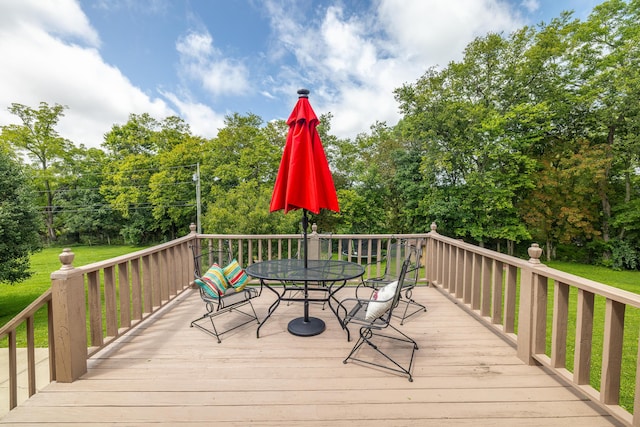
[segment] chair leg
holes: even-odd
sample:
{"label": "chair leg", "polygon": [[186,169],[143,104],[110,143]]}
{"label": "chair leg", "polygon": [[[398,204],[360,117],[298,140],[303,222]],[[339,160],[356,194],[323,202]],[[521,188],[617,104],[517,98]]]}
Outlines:
{"label": "chair leg", "polygon": [[[218,343],[221,343],[220,335],[217,330],[213,321],[212,313],[207,313],[199,318],[192,321],[190,325],[192,327],[196,327],[208,334],[214,336],[217,340]],[[207,329],[198,323],[198,322],[206,318],[210,320],[212,326],[212,330]]]}
{"label": "chair leg", "polygon": [[[405,296],[399,302],[405,304],[404,312],[400,315],[396,315],[394,312],[394,317],[400,319],[400,325],[403,325],[405,320],[410,317],[420,312],[427,312],[427,307],[419,303],[412,299],[412,293],[410,288],[405,292]],[[415,308],[409,313],[409,306],[414,306]]]}
{"label": "chair leg", "polygon": [[[233,306],[219,311],[210,310],[202,316],[194,320],[190,324],[191,327],[196,327],[206,333],[216,338],[218,343],[221,343],[221,335],[243,326],[255,320],[259,325],[260,322],[256,312],[251,301],[249,300],[237,306]],[[240,323],[219,333],[214,322],[214,318],[228,313],[233,312],[241,314],[245,316],[245,320]],[[211,329],[208,328],[200,324],[202,320],[206,319],[208,318],[211,324]],[[240,309],[243,305],[249,305],[251,312]]]}
{"label": "chair leg", "polygon": [[[410,382],[414,382],[411,372],[413,364],[415,352],[418,348],[417,343],[411,338],[395,327],[389,324],[388,326],[394,330],[399,336],[395,336],[378,332],[374,333],[370,328],[364,327],[360,329],[360,337],[347,357],[343,362],[346,364],[349,359],[359,362],[395,372],[407,375]],[[379,346],[371,341],[374,336],[386,338],[406,343],[411,344],[411,355],[409,363],[407,367],[403,366],[380,349]],[[354,357],[354,354],[366,343],[372,349],[382,356],[387,360],[393,364],[392,366],[384,365],[367,360]]]}

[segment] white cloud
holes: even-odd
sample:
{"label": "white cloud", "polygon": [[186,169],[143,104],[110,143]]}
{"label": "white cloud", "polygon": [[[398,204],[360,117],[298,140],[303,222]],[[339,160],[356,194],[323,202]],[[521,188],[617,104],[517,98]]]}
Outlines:
{"label": "white cloud", "polygon": [[0,70],[0,125],[19,123],[19,119],[7,112],[7,107],[14,102],[23,104],[36,108],[42,100],[50,105],[61,104],[69,107],[57,128],[61,136],[71,140],[77,145],[82,144],[91,147],[98,147],[103,141],[104,134],[110,130],[113,124],[126,122],[130,113],[148,113],[155,117],[162,118],[174,114],[162,99],[153,99],[136,87],[116,68],[105,63],[96,48],[99,43],[99,38],[76,3],[72,1],[44,2],[36,0],[0,3],[0,57],[6,58]]}
{"label": "white cloud", "polygon": [[466,45],[476,37],[484,35],[490,31],[507,33],[517,28],[520,24],[506,2],[499,0],[456,0],[455,8],[449,0],[382,0],[373,3],[377,9],[347,16],[346,10],[337,5],[328,7],[320,23],[313,26],[313,19],[299,20],[294,3],[267,2],[273,30],[281,48],[287,49],[297,60],[297,66],[285,68],[277,81],[286,81],[282,88],[271,88],[270,93],[291,93],[291,86],[307,85],[311,91],[310,100],[317,113],[329,112],[333,113],[332,132],[342,137],[353,137],[368,130],[375,121],[384,121],[393,126],[400,117],[393,91],[406,83],[414,83],[430,66],[445,66],[452,60],[459,60]]}
{"label": "white cloud", "polygon": [[[371,9],[348,10],[340,0],[329,6],[291,0],[271,0],[266,3],[271,25],[270,52],[259,52],[262,63],[250,68],[251,59],[225,55],[204,25],[196,23],[199,29],[187,32],[174,43],[179,60],[177,71],[181,83],[166,82],[166,90],[148,93],[138,88],[117,68],[106,63],[100,54],[101,39],[76,0],[0,0],[0,57],[4,58],[0,72],[0,125],[18,122],[18,118],[8,113],[7,108],[13,101],[35,107],[42,101],[69,106],[58,128],[62,136],[78,144],[97,147],[114,124],[127,122],[129,114],[146,112],[159,119],[178,113],[191,127],[194,133],[211,138],[224,123],[224,116],[205,104],[208,98],[223,106],[235,96],[251,101],[251,94],[273,106],[282,98],[293,107],[298,87],[311,89],[311,102],[318,114],[333,113],[332,132],[341,137],[352,137],[367,130],[377,120],[393,125],[399,118],[393,90],[418,79],[430,66],[446,66],[449,61],[460,59],[464,48],[473,38],[491,31],[510,31],[522,25],[505,0],[456,0],[455,8],[449,0],[375,0],[366,3]],[[141,6],[132,0],[96,2],[93,7],[128,8],[137,13],[163,12],[168,4],[163,0],[149,0]],[[539,0],[521,0],[520,7],[535,8]]]}
{"label": "white cloud", "polygon": [[491,31],[513,31],[520,25],[515,20],[506,2],[495,0],[456,0],[454,7],[450,0],[417,1],[389,0],[382,0],[378,12],[380,22],[394,45],[394,50],[401,53],[397,56],[407,61],[418,61],[427,66],[434,65],[446,66],[451,59],[460,59],[465,46],[476,37]]}
{"label": "white cloud", "polygon": [[207,31],[201,32],[192,31],[177,41],[176,48],[180,55],[181,71],[187,79],[196,80],[210,94],[214,96],[235,95],[242,95],[250,92],[249,72],[246,66],[240,62],[231,58],[225,58],[221,52],[214,47],[212,37]]}
{"label": "white cloud", "polygon": [[538,0],[522,0],[521,4],[524,8],[530,12],[534,12],[538,10],[540,8],[540,4]]}
{"label": "white cloud", "polygon": [[22,0],[18,1],[4,1],[0,3],[0,30],[4,33],[21,32],[36,33],[46,27],[51,34],[67,39],[73,39],[92,46],[98,46],[100,42],[98,34],[91,26],[87,18],[75,0],[44,1],[34,0]]}
{"label": "white cloud", "polygon": [[225,118],[223,114],[218,114],[209,107],[201,103],[183,100],[175,94],[167,92],[162,92],[162,95],[166,97],[169,101],[175,105],[179,111],[179,114],[190,126],[192,133],[207,138],[212,138],[216,136],[219,129],[224,127],[224,122]]}

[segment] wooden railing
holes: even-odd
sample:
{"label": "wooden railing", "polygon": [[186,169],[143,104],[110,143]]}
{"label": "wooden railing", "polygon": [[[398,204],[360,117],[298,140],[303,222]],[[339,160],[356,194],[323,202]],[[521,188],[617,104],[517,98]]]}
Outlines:
{"label": "wooden railing", "polygon": [[[38,311],[46,307],[48,318],[48,338],[49,382],[56,380],[55,357],[55,349],[52,313],[52,291],[48,290],[34,301],[19,314],[11,320],[0,329],[0,340],[7,338],[6,358],[8,367],[7,383],[3,385],[1,394],[8,405],[8,409],[12,409],[17,406],[19,400],[24,400],[37,392],[36,363],[35,328],[35,316]],[[19,376],[18,369],[18,352],[17,337],[18,327],[26,325],[26,360],[25,367],[27,374],[26,396],[19,396],[18,380]],[[4,413],[0,409],[0,414]]]}
{"label": "wooden railing", "polygon": [[[48,319],[47,324],[49,364],[49,381],[72,382],[86,372],[88,358],[155,312],[188,287],[193,277],[193,259],[188,245],[197,238],[193,232],[188,236],[138,252],[80,267],[73,267],[74,253],[65,248],[60,256],[61,268],[51,274],[52,284],[51,288],[0,329],[0,340],[7,339],[8,363],[8,377],[6,394],[8,402],[0,402],[11,410],[19,403],[18,365],[16,335],[26,324],[26,362],[25,367],[28,384],[28,398],[36,392],[36,384],[42,384],[43,380],[36,377],[34,331],[34,314],[46,306]],[[0,414],[5,412],[6,407],[0,410]]]}
{"label": "wooden railing", "polygon": [[[492,328],[515,347],[519,358],[528,364],[540,364],[553,371],[621,421],[630,425],[640,425],[640,419],[620,406],[621,380],[632,381],[636,397],[639,385],[634,365],[631,373],[623,363],[623,353],[637,355],[637,329],[625,324],[625,312],[640,309],[640,296],[549,268],[540,263],[541,249],[534,245],[529,249],[530,259],[524,260],[482,248],[440,235],[434,225],[428,234],[402,234],[352,235],[318,234],[314,228],[308,239],[309,258],[330,257],[367,264],[366,276],[378,276],[382,271],[385,248],[401,239],[410,239],[423,244],[423,270],[419,276],[467,309],[469,313]],[[0,330],[0,339],[9,338],[9,408],[16,407],[16,329],[25,322],[27,326],[27,364],[29,372],[29,396],[36,392],[33,364],[33,314],[46,304],[49,315],[49,380],[72,382],[86,372],[88,358],[155,312],[189,287],[193,277],[192,245],[211,248],[228,247],[243,266],[262,260],[301,257],[303,249],[301,235],[236,235],[196,234],[193,224],[188,236],[142,251],[81,267],[72,266],[73,254],[66,249],[60,257],[63,266],[51,275],[52,288]],[[597,302],[604,300],[602,318],[604,333],[600,363],[591,363],[594,358],[592,333],[599,317]],[[632,350],[622,344],[625,330],[631,335],[635,346]],[[595,365],[602,367],[599,384],[591,384]],[[638,399],[631,398],[635,414],[640,410]],[[570,315],[573,303],[577,313],[574,320]],[[573,351],[573,367],[567,364]]]}
{"label": "wooden railing", "polygon": [[[638,327],[640,323],[640,295],[622,290],[550,268],[540,263],[541,249],[535,244],[529,248],[530,260],[524,260],[485,249],[437,234],[434,224],[427,245],[427,280],[477,318],[492,328],[515,346],[519,358],[528,364],[539,364],[551,370],[623,423],[636,426],[640,426],[640,375],[636,374],[638,363]],[[595,340],[594,327],[603,327],[601,352]],[[622,396],[621,382],[627,382],[626,395]],[[620,404],[623,396],[626,408],[633,408],[633,415]],[[625,321],[625,313],[636,312]],[[623,355],[632,360],[623,363]]]}

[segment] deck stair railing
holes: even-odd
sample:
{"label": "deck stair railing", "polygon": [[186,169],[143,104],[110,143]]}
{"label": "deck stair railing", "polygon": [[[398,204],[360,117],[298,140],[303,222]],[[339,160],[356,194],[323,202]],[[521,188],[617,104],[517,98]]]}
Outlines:
{"label": "deck stair railing", "polygon": [[[625,318],[625,314],[640,309],[640,296],[549,268],[540,263],[541,249],[534,244],[529,250],[530,260],[520,259],[440,235],[433,223],[430,233],[360,235],[319,234],[314,226],[309,236],[308,254],[310,258],[329,257],[367,264],[365,276],[378,276],[383,269],[385,248],[400,240],[412,239],[423,244],[421,282],[433,286],[501,335],[517,349],[518,356],[524,363],[544,365],[625,424],[640,426],[640,384],[637,376],[638,325]],[[37,391],[37,384],[50,381],[72,382],[86,372],[88,358],[190,288],[193,277],[193,262],[189,246],[195,243],[206,249],[227,245],[243,266],[261,260],[302,257],[301,235],[235,235],[197,234],[191,224],[191,233],[184,237],[138,252],[80,267],[73,266],[73,253],[65,249],[60,256],[62,267],[51,274],[52,288],[0,329],[0,343],[5,339],[8,364],[8,379],[1,390],[7,389],[6,399],[0,403],[10,410]],[[47,310],[49,376],[43,380],[35,377],[34,317],[39,310]],[[21,357],[25,357],[26,387],[18,384]],[[601,350],[594,346],[593,329],[603,327]],[[594,373],[601,367],[600,379],[593,384]],[[26,339],[18,339],[19,332],[26,330]],[[620,391],[634,389],[633,397]],[[627,366],[630,352],[633,366]],[[20,396],[19,390],[26,390],[25,396]]]}

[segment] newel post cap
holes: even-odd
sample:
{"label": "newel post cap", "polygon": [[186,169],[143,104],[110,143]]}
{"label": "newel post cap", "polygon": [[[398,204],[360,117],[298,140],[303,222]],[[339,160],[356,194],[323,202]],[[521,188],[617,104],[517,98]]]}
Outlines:
{"label": "newel post cap", "polygon": [[73,265],[72,265],[75,255],[71,250],[70,248],[64,248],[62,252],[59,256],[59,259],[62,265],[60,269],[58,270],[62,271],[66,271],[74,269]]}
{"label": "newel post cap", "polygon": [[533,243],[528,249],[528,253],[530,257],[529,262],[533,264],[540,264],[540,258],[542,254],[543,250],[539,246],[539,244],[535,243]]}

